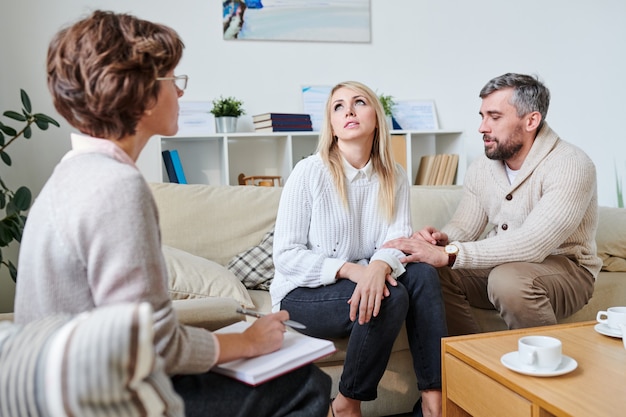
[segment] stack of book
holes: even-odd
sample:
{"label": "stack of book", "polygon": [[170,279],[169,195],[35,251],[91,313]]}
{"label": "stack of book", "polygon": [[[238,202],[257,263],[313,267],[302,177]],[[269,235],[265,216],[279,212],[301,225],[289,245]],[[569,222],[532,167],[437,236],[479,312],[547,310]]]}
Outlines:
{"label": "stack of book", "polygon": [[252,116],[254,127],[256,132],[270,132],[293,131],[313,131],[311,118],[309,114],[297,113],[264,113]]}
{"label": "stack of book", "polygon": [[452,185],[454,182],[458,166],[459,156],[456,154],[438,154],[434,155],[426,155],[421,158],[415,181],[415,185]]}

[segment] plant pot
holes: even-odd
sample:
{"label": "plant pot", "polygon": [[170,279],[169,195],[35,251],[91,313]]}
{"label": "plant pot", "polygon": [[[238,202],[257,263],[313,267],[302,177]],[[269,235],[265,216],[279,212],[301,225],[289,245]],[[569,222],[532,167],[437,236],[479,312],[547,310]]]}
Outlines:
{"label": "plant pot", "polygon": [[221,117],[215,117],[216,129],[216,133],[233,133],[237,131],[237,123],[238,117],[225,116]]}

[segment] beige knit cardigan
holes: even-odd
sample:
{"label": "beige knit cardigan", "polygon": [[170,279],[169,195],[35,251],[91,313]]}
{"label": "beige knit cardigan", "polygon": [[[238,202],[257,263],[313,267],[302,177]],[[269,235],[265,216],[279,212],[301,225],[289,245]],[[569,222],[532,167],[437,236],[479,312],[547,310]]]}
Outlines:
{"label": "beige knit cardigan", "polygon": [[[453,268],[491,268],[507,262],[541,262],[549,255],[564,255],[574,260],[596,277],[601,267],[601,261],[596,254],[595,234],[598,222],[596,171],[593,162],[582,150],[562,140],[545,122],[512,185],[509,181],[503,162],[482,157],[470,166],[465,177],[463,198],[451,221],[442,229],[460,250]],[[479,238],[488,230],[484,239]]]}

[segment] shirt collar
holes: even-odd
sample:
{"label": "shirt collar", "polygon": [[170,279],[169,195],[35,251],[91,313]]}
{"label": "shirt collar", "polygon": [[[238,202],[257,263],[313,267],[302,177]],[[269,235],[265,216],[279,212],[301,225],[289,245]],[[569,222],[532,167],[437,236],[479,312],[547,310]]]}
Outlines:
{"label": "shirt collar", "polygon": [[364,176],[369,180],[370,180],[373,172],[373,168],[371,158],[363,168],[359,169],[353,167],[342,155],[343,166],[344,170],[344,174],[348,180],[348,182],[352,182],[355,180]]}
{"label": "shirt collar", "polygon": [[99,153],[104,154],[120,162],[133,166],[135,166],[135,163],[130,156],[111,140],[93,137],[81,134],[73,133],[72,132],[71,137],[72,150],[67,153],[63,158],[63,161],[77,155],[88,153]]}

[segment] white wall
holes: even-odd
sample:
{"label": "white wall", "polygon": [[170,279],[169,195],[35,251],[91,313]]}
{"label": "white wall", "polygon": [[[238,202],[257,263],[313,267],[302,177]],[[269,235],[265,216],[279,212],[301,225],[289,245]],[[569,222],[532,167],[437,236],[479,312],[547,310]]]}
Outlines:
{"label": "white wall", "polygon": [[[301,111],[300,87],[305,84],[331,85],[346,79],[360,80],[376,90],[401,99],[435,99],[441,128],[463,130],[468,161],[483,153],[478,128],[479,89],[491,78],[506,72],[537,73],[552,91],[552,104],[547,120],[562,137],[584,149],[597,164],[599,199],[602,205],[616,206],[614,163],[626,166],[626,143],[622,126],[626,113],[626,55],[626,3],[622,0],[529,0],[524,2],[441,0],[371,0],[372,40],[369,44],[249,41],[223,41],[221,34],[221,2],[216,0],[190,0],[174,2],[163,0],[21,0],[0,5],[0,111],[18,108],[20,87],[30,94],[35,110],[56,116],[45,83],[45,54],[50,37],[62,26],[97,8],[126,12],[170,25],[178,31],[186,43],[185,55],[177,71],[190,75],[190,83],[185,96],[186,100],[211,100],[220,95],[234,95],[244,101],[247,112],[239,127],[252,129],[250,115],[270,111]],[[14,161],[14,167],[1,166],[2,177],[10,184],[26,184],[37,194],[59,159],[69,149],[67,124],[59,118],[64,126],[44,133],[36,132],[30,141],[21,141],[9,149]],[[0,281],[0,311],[12,297],[10,286]]]}

